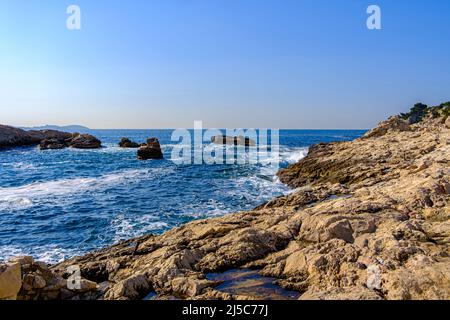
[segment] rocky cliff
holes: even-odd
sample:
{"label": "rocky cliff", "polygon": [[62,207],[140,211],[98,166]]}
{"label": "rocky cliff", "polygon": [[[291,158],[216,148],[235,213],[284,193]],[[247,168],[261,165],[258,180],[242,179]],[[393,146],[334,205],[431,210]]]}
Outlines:
{"label": "rocky cliff", "polygon": [[93,253],[71,259],[50,268],[59,277],[67,277],[67,268],[72,265],[80,265],[82,277],[98,284],[99,292],[91,297],[110,299],[140,299],[153,290],[161,297],[169,295],[192,299],[246,299],[252,296],[234,296],[215,289],[217,282],[206,280],[205,273],[219,272],[239,267],[258,269],[262,275],[277,278],[276,282],[283,287],[300,293],[300,299],[450,299],[450,196],[450,126],[442,115],[430,116],[413,125],[396,116],[384,122],[361,138],[351,142],[320,144],[312,147],[307,157],[279,173],[280,179],[295,189],[290,194],[273,200],[251,211],[232,214],[219,218],[191,222],[158,236],[151,235],[129,240]]}

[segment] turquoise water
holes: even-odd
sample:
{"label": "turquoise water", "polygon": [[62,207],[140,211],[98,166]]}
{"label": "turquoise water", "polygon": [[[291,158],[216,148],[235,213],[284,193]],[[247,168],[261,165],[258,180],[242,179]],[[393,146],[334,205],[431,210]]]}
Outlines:
{"label": "turquoise water", "polygon": [[[37,147],[18,148],[0,150],[0,261],[16,255],[29,254],[38,259],[52,263],[109,245],[121,240],[148,233],[158,233],[194,219],[218,216],[231,212],[250,209],[276,196],[284,194],[290,190],[275,178],[276,167],[269,163],[250,165],[175,165],[170,159],[171,151],[175,143],[170,138],[172,130],[91,130],[92,134],[102,140],[104,148],[97,150],[76,150],[72,149],[40,151]],[[308,146],[321,142],[351,140],[362,135],[364,131],[323,130],[319,131],[299,130],[280,131],[280,148],[281,168],[297,161],[306,155]],[[135,149],[122,149],[116,146],[121,137],[127,137],[138,142],[143,142],[149,137],[159,137],[166,160],[137,161]]]}

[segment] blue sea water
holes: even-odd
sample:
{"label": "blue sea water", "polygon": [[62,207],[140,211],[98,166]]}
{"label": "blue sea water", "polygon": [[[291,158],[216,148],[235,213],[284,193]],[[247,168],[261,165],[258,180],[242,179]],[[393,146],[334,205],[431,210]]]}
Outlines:
{"label": "blue sea water", "polygon": [[[72,149],[40,151],[37,147],[16,148],[0,150],[0,260],[6,260],[12,256],[27,254],[46,262],[53,263],[115,243],[121,240],[149,233],[157,234],[191,220],[223,215],[227,213],[250,209],[275,197],[286,193],[290,190],[278,181],[275,175],[276,168],[270,163],[253,165],[178,165],[169,160],[174,143],[171,139],[172,130],[90,130],[92,134],[101,139],[104,148],[96,150],[78,150]],[[280,135],[280,166],[284,167],[299,160],[307,154],[307,148],[314,143],[352,140],[362,135],[365,131],[357,130],[281,130]],[[121,149],[117,144],[121,137],[127,137],[134,141],[143,142],[149,137],[159,137],[166,160],[137,161],[135,149]]]}

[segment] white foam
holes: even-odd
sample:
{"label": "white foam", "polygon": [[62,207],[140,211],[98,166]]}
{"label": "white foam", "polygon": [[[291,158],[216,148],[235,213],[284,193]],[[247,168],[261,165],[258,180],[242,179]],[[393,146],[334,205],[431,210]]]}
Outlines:
{"label": "white foam", "polygon": [[280,182],[276,177],[270,177],[264,178],[257,176],[252,176],[250,177],[241,177],[233,182],[237,184],[228,190],[224,191],[229,195],[234,197],[238,196],[248,198],[249,202],[263,203],[263,202],[271,200],[275,196],[286,194],[289,192],[289,188],[285,185]]}
{"label": "white foam", "polygon": [[53,264],[64,261],[64,260],[74,256],[82,253],[81,251],[73,249],[63,249],[58,246],[54,245],[47,245],[30,248],[26,249],[12,245],[2,245],[0,248],[1,255],[0,256],[0,261],[7,261],[14,257],[27,255],[31,255],[36,261],[40,261]]}
{"label": "white foam", "polygon": [[18,163],[11,164],[15,170],[22,170],[26,171],[29,170],[33,170],[37,169],[37,167],[36,165],[32,163],[18,162]]}
{"label": "white foam", "polygon": [[143,234],[146,234],[159,229],[167,228],[168,224],[164,222],[158,221],[154,221],[161,219],[153,215],[131,216],[126,216],[126,214],[120,214],[110,223],[115,233],[114,238],[114,242],[118,242],[118,241],[132,238],[137,237]]}
{"label": "white foam", "polygon": [[148,169],[128,170],[108,174],[98,177],[77,178],[71,179],[64,179],[45,182],[34,183],[17,187],[12,187],[0,188],[0,208],[20,207],[24,208],[32,206],[36,199],[45,198],[70,194],[75,194],[78,192],[82,192],[101,189],[107,187],[117,185],[123,183],[128,183],[134,180],[138,180],[159,174],[165,174],[170,172],[173,168],[150,168]]}
{"label": "white foam", "polygon": [[299,149],[295,149],[284,153],[284,160],[288,162],[290,164],[296,163],[302,159],[307,156],[309,148],[300,148]]}
{"label": "white foam", "polygon": [[222,216],[228,213],[234,211],[223,203],[217,200],[213,199],[209,199],[207,203],[203,203],[199,204],[191,203],[185,205],[183,211],[183,215],[191,217],[195,219]]}
{"label": "white foam", "polygon": [[39,166],[33,163],[21,162],[16,162],[14,163],[2,163],[1,166],[11,169],[15,171],[25,171],[36,170],[38,167]]}

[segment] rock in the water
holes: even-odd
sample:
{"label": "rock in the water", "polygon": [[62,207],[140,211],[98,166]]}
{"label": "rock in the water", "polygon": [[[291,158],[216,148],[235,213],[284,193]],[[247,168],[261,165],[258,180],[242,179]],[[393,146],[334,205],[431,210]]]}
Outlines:
{"label": "rock in the water", "polygon": [[31,130],[26,132],[28,132],[28,133],[37,139],[43,140],[48,139],[55,139],[60,141],[64,141],[72,138],[73,134],[71,133],[54,130]]}
{"label": "rock in the water", "polygon": [[163,153],[162,153],[159,141],[157,138],[150,138],[149,140],[148,138],[146,145],[142,146],[138,149],[137,154],[138,159],[142,160],[155,159],[163,159]]}
{"label": "rock in the water", "polygon": [[135,142],[134,142],[127,138],[122,138],[120,142],[119,141],[119,146],[123,148],[139,148],[141,145]]}
{"label": "rock in the water", "polygon": [[67,144],[65,140],[60,140],[56,138],[51,138],[49,139],[45,139],[41,141],[39,146],[41,150],[47,150],[49,149],[54,150],[59,149],[63,149],[67,147]]}
{"label": "rock in the water", "polygon": [[89,134],[75,134],[73,138],[68,142],[68,146],[72,148],[81,149],[96,149],[101,148],[101,141],[95,137]]}
{"label": "rock in the water", "polygon": [[12,147],[23,146],[34,145],[38,144],[43,139],[40,137],[38,137],[24,130],[16,128],[9,126],[0,125],[0,148],[5,147]]}
{"label": "rock in the water", "polygon": [[13,127],[0,125],[0,148],[5,147],[14,147],[35,145],[39,145],[41,150],[52,149],[61,149],[67,147],[86,149],[101,148],[101,141],[89,134],[83,134],[63,132],[55,130],[33,130],[27,131]]}
{"label": "rock in the water", "polygon": [[215,136],[211,138],[211,142],[215,144],[233,145],[250,146],[254,146],[256,145],[255,141],[251,139],[248,137],[240,136],[234,137],[222,135],[223,136]]}

